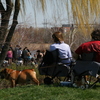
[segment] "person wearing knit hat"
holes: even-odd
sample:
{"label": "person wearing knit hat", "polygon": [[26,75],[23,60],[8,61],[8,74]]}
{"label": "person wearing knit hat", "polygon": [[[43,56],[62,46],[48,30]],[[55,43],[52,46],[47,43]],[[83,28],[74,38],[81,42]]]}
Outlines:
{"label": "person wearing knit hat", "polygon": [[71,60],[70,58],[72,58],[72,54],[70,48],[70,46],[68,44],[64,43],[63,34],[60,32],[54,32],[52,36],[52,37],[54,41],[54,43],[50,45],[50,51],[52,51],[58,49],[59,51],[59,58],[60,58],[62,63],[70,64]]}

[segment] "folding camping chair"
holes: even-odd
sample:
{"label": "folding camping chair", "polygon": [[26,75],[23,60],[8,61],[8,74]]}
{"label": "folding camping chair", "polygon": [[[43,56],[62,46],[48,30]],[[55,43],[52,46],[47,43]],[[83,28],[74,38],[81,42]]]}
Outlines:
{"label": "folding camping chair", "polygon": [[[59,77],[64,77],[64,81],[65,79],[69,79],[70,78],[71,68],[73,66],[74,62],[72,61],[69,66],[65,64],[60,62],[59,53],[57,48],[56,50],[52,51],[46,51],[46,53],[44,57],[43,56],[43,61],[41,63],[38,68],[39,70],[39,74],[41,75],[45,75],[46,77],[44,79],[44,83],[47,84],[51,84],[52,83],[54,78],[56,77],[57,78],[61,81]],[[70,57],[69,59],[71,59]]]}
{"label": "folding camping chair", "polygon": [[[77,64],[73,67],[72,76],[73,80],[72,78],[74,84],[75,82],[79,87],[82,86],[82,88],[87,88],[87,85],[89,89],[90,88],[94,87],[94,84],[95,86],[97,82],[100,82],[100,78],[97,78],[97,74],[99,74],[99,71],[100,63],[93,61],[95,54],[95,52],[91,52],[93,53],[85,53],[81,55],[81,60],[77,60],[76,63]],[[91,78],[92,76],[96,78],[96,81],[91,84],[90,84],[91,82]],[[86,77],[87,75],[91,77],[89,79],[87,83]],[[80,82],[77,84],[78,81],[82,81]]]}

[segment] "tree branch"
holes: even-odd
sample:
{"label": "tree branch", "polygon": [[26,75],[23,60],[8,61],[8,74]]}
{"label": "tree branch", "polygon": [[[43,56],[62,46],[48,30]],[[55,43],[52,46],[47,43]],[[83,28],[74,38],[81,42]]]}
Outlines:
{"label": "tree branch", "polygon": [[5,10],[2,3],[1,2],[0,0],[0,10],[1,14],[3,12],[5,12]]}
{"label": "tree branch", "polygon": [[7,10],[6,11],[8,12],[12,10],[12,8],[13,4],[12,4],[11,0],[6,0],[6,4]]}
{"label": "tree branch", "polygon": [[17,24],[18,24],[18,21],[17,20],[20,8],[20,0],[16,0],[15,3],[15,10],[13,18],[13,22],[8,34],[6,41],[6,42],[10,42],[12,38],[13,34]]}

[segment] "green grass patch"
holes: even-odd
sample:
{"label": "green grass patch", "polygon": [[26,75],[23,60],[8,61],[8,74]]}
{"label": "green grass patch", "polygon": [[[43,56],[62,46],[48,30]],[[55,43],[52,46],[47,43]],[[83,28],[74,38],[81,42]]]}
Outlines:
{"label": "green grass patch", "polygon": [[24,86],[20,86],[13,88],[4,89],[0,90],[0,100],[100,100],[100,87],[99,87],[95,89],[89,89],[83,90],[78,88],[74,88],[64,87],[51,85],[47,86],[49,85],[39,85],[41,86],[33,85],[26,85]]}
{"label": "green grass patch", "polygon": [[44,78],[44,76],[43,75],[39,75],[38,70],[39,69],[31,66],[21,66],[15,67],[17,66],[13,65],[8,68],[11,68],[15,70],[15,69],[17,70],[30,69],[32,68],[36,70],[38,79],[40,80],[38,81],[42,81],[41,82],[40,86],[38,86],[34,84],[23,85],[23,86],[18,85],[18,86],[14,88],[10,88],[9,85],[10,85],[9,81],[5,80],[0,80],[0,100],[100,100],[100,84],[97,84],[96,88],[88,89],[83,90],[79,88],[67,87],[65,86],[63,87],[58,84],[46,85],[45,86],[42,82]]}

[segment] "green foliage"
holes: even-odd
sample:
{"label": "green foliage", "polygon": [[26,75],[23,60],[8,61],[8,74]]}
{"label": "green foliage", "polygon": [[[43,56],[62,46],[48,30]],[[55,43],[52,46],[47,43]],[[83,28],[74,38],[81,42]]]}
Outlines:
{"label": "green foliage", "polygon": [[0,100],[99,100],[100,98],[100,94],[99,96],[100,92],[100,87],[99,87],[95,89],[88,89],[84,90],[77,88],[62,87],[58,86],[59,87],[52,85],[49,86],[45,85],[39,85],[41,86],[33,85],[28,85],[24,86],[20,86],[15,88],[11,88],[0,90]]}

